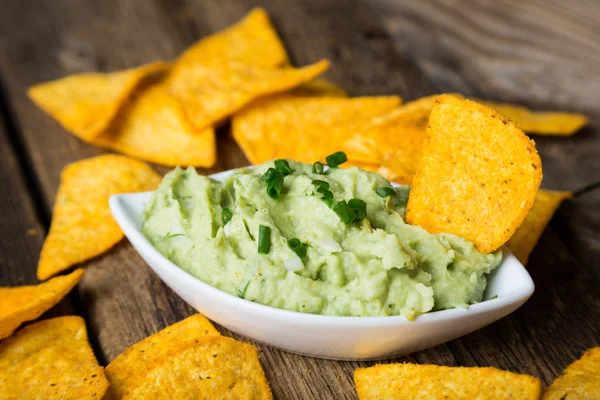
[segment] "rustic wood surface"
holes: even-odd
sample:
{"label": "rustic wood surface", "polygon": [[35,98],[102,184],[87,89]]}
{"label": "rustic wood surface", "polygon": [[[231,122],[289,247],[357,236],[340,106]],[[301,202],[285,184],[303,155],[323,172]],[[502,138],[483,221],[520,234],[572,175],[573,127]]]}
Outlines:
{"label": "rustic wood surface", "polygon": [[[521,1],[451,1],[369,0],[296,0],[144,1],[44,0],[32,2],[5,0],[0,18],[0,204],[0,278],[3,285],[34,283],[36,263],[43,236],[48,227],[61,169],[69,162],[104,153],[70,135],[26,99],[25,91],[31,84],[79,72],[116,70],[159,59],[171,59],[200,37],[231,24],[257,4],[267,8],[295,64],[302,65],[326,56],[333,64],[326,77],[344,86],[352,94],[401,94],[406,100],[435,92],[456,91],[487,98],[514,101],[536,108],[561,109],[587,112],[593,119],[590,127],[570,138],[536,138],[544,164],[544,187],[576,191],[576,196],[561,207],[530,259],[528,268],[538,288],[529,302],[512,315],[460,339],[394,361],[470,366],[493,366],[537,376],[547,385],[586,348],[600,344],[600,299],[598,287],[600,276],[600,138],[600,114],[596,101],[600,80],[595,73],[600,65],[600,7],[595,2]],[[125,240],[108,253],[85,264],[86,272],[78,289],[56,313],[70,312],[69,303],[87,320],[90,337],[100,362],[106,364],[130,345],[194,312],[154,275]],[[293,355],[258,344],[262,362],[276,399],[356,399],[351,374],[356,367],[373,363],[328,361]],[[219,133],[219,163],[209,173],[248,164],[224,126]]]}

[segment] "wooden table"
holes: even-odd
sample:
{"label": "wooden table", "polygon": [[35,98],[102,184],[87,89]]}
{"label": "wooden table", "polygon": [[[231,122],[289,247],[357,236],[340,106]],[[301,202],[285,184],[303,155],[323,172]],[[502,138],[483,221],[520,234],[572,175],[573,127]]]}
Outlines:
{"label": "wooden table", "polygon": [[[295,64],[302,65],[326,56],[334,64],[326,77],[344,86],[352,95],[401,94],[406,100],[436,92],[457,91],[476,96],[518,102],[537,108],[583,111],[591,116],[591,126],[570,138],[535,137],[545,166],[545,188],[573,190],[576,196],[562,205],[531,257],[528,267],[538,289],[526,305],[510,316],[462,338],[397,360],[458,366],[492,366],[538,376],[546,385],[587,348],[600,344],[600,231],[600,113],[596,96],[600,93],[600,6],[596,2],[528,1],[449,1],[373,0],[369,3],[352,0],[266,0],[259,3],[270,12]],[[25,91],[31,84],[79,72],[116,70],[159,59],[171,59],[201,36],[230,25],[257,3],[249,0],[135,0],[43,0],[32,2],[5,0],[0,15],[0,258],[2,285],[36,284],[35,271],[39,252],[51,218],[51,210],[59,182],[60,171],[67,163],[104,152],[73,137],[26,99]],[[71,296],[45,316],[78,313],[86,318],[92,344],[100,362],[105,365],[130,345],[194,312],[155,276],[125,240],[110,252],[87,263],[84,278]],[[302,357],[259,345],[261,359],[276,399],[356,399],[352,377],[355,367],[373,365],[368,362],[338,362]],[[219,163],[207,173],[248,164],[225,126],[218,134]]]}

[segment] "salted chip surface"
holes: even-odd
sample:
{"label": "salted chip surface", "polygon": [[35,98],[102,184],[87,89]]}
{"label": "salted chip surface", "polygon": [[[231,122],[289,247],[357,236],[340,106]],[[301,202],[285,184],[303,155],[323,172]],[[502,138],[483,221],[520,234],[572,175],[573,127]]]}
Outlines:
{"label": "salted chip surface", "polygon": [[68,275],[56,277],[46,282],[37,285],[14,287],[0,287],[0,339],[6,338],[25,321],[30,321],[35,319],[58,303],[67,295],[80,279],[83,274],[83,269],[78,269]]}
{"label": "salted chip surface", "polygon": [[0,343],[0,398],[5,400],[28,399],[63,399],[67,400],[86,399],[101,399],[106,391],[109,384],[105,377],[103,369],[98,363],[89,345],[84,320],[79,317],[70,316],[44,320],[28,326]]}
{"label": "salted chip surface", "polygon": [[61,79],[32,86],[28,91],[29,97],[41,108],[55,119],[66,129],[85,141],[90,142],[107,128],[138,85],[147,77],[165,71],[168,67],[168,63],[160,61],[138,67],[111,73],[93,73],[73,75]]}
{"label": "salted chip surface", "polygon": [[276,158],[291,158],[298,161],[312,163],[318,160],[324,161],[326,156],[340,149],[339,145],[354,127],[365,123],[373,117],[384,114],[397,107],[401,102],[401,98],[396,96],[343,98],[329,97],[300,97],[281,95],[257,101],[233,117],[232,130],[235,139],[251,162],[257,164]]}
{"label": "salted chip surface", "polygon": [[359,399],[364,400],[384,400],[407,399],[419,400],[442,399],[462,399],[499,400],[503,399],[536,400],[540,397],[542,388],[539,380],[531,376],[518,374],[493,368],[476,368],[450,367],[431,365],[401,364],[382,364],[367,368],[359,368],[355,370],[354,377]]}
{"label": "salted chip surface", "polygon": [[438,95],[434,95],[416,100],[405,104],[384,115],[375,117],[370,121],[352,132],[341,147],[347,154],[350,160],[380,165],[378,172],[393,182],[404,184],[410,184],[415,173],[418,164],[421,158],[423,144],[426,134],[430,114]]}
{"label": "salted chip surface", "polygon": [[483,104],[497,111],[501,114],[513,120],[524,132],[535,134],[564,136],[568,136],[574,134],[586,125],[589,121],[588,117],[582,114],[577,113],[557,112],[533,111],[523,106],[489,101],[479,101]]}
{"label": "salted chip surface", "polygon": [[216,336],[203,338],[195,342],[190,342],[177,346],[150,366],[145,374],[140,374],[140,380],[133,383],[131,388],[122,399],[162,399],[166,398],[189,399],[238,399],[267,400],[272,398],[269,386],[261,367],[256,349],[252,346],[226,337]]}
{"label": "salted chip surface", "polygon": [[311,80],[325,71],[329,66],[329,61],[323,60],[312,65],[301,68],[286,67],[282,68],[265,68],[237,62],[209,62],[204,60],[193,62],[178,62],[169,75],[167,82],[169,93],[178,100],[187,117],[197,129],[202,129],[221,122],[257,98],[285,91]]}
{"label": "salted chip surface", "polygon": [[463,237],[472,242],[478,250],[484,253],[491,253],[503,245],[521,224],[534,203],[542,177],[541,162],[534,143],[512,122],[486,106],[450,95],[441,95],[431,113],[421,159],[413,183],[407,207],[406,218],[408,223],[421,226],[431,233],[452,233]]}
{"label": "salted chip surface", "polygon": [[127,110],[115,124],[104,134],[95,139],[94,144],[107,148],[141,159],[168,166],[185,166],[208,167],[213,166],[216,160],[216,145],[214,129],[210,127],[200,130],[195,129],[186,118],[181,107],[173,97],[168,94],[162,82],[157,82],[139,92],[133,99]]}
{"label": "salted chip surface", "polygon": [[106,375],[111,385],[110,391],[114,398],[121,398],[127,391],[140,372],[153,365],[166,353],[175,346],[179,346],[189,343],[195,343],[201,338],[208,336],[220,336],[218,332],[206,317],[199,314],[195,314],[156,333],[133,345],[111,362],[106,368]]}
{"label": "salted chip surface", "polygon": [[590,400],[600,398],[600,347],[595,347],[585,352],[581,358],[567,367],[561,376],[556,379],[550,387],[546,389],[541,400]]}
{"label": "salted chip surface", "polygon": [[309,82],[303,84],[289,91],[289,94],[295,96],[314,96],[337,97],[348,97],[347,92],[341,87],[336,84],[323,79],[316,79]]}
{"label": "salted chip surface", "polygon": [[114,194],[146,191],[156,189],[161,178],[145,163],[121,155],[103,155],[75,162],[64,168],[61,174],[61,181],[55,201],[50,230],[43,245],[38,266],[37,275],[40,280],[44,280],[78,263],[82,262],[105,252],[122,239],[123,234],[111,214],[108,204],[109,197]]}
{"label": "salted chip surface", "polygon": [[540,189],[537,194],[534,204],[522,223],[507,243],[507,246],[524,266],[527,263],[529,256],[535,247],[544,230],[552,218],[555,212],[564,200],[572,197],[572,193],[565,191],[549,191]]}
{"label": "salted chip surface", "polygon": [[260,67],[271,68],[289,63],[285,49],[271,23],[265,9],[255,8],[246,15],[242,20],[228,28],[200,40],[185,51],[177,61],[179,63],[212,61],[221,62],[235,61]]}

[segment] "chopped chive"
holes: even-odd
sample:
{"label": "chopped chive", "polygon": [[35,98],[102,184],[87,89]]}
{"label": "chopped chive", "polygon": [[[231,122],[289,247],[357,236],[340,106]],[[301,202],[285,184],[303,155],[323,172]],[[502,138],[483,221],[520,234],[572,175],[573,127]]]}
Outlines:
{"label": "chopped chive", "polygon": [[367,215],[366,212],[366,204],[363,200],[354,198],[354,199],[349,200],[348,203],[349,207],[354,211],[357,216],[357,221],[361,221],[365,219]]}
{"label": "chopped chive", "polygon": [[316,188],[322,188],[329,189],[330,186],[328,182],[321,180],[313,180],[312,183],[314,185],[318,187]]}
{"label": "chopped chive", "polygon": [[489,300],[493,300],[498,298],[498,295],[496,295],[494,296]]}
{"label": "chopped chive", "polygon": [[248,281],[242,290],[236,288],[236,292],[239,298],[245,299],[246,294],[248,287],[250,283],[250,281]]}
{"label": "chopped chive", "polygon": [[345,224],[349,224],[354,222],[357,217],[356,213],[350,207],[346,201],[342,200],[333,204],[332,210],[336,213]]}
{"label": "chopped chive", "polygon": [[335,168],[344,163],[347,161],[347,156],[345,152],[340,151],[327,156],[326,159],[327,165],[332,168]]}
{"label": "chopped chive", "polygon": [[264,254],[268,254],[270,249],[271,241],[271,228],[267,226],[261,225],[259,227],[258,249],[258,253]]}
{"label": "chopped chive", "polygon": [[321,200],[330,208],[332,207],[333,203],[333,198],[327,197],[322,197]]}
{"label": "chopped chive", "polygon": [[283,174],[278,170],[273,168],[269,168],[266,172],[261,179],[267,183],[267,194],[272,198],[276,200],[280,197],[281,192],[283,185]]}
{"label": "chopped chive", "polygon": [[276,169],[281,172],[284,177],[288,175],[291,175],[293,172],[292,168],[290,167],[288,161],[284,159],[276,159],[274,163]]}
{"label": "chopped chive", "polygon": [[322,163],[318,161],[313,164],[313,172],[317,174],[323,174],[324,170],[324,167]]}
{"label": "chopped chive", "polygon": [[394,188],[390,187],[380,187],[376,189],[376,193],[381,197],[386,197],[391,196],[396,194],[396,192]]}
{"label": "chopped chive", "polygon": [[288,239],[288,244],[289,248],[293,251],[301,258],[302,258],[306,257],[307,251],[307,246],[306,244],[301,242],[298,238],[293,238],[289,240]]}
{"label": "chopped chive", "polygon": [[165,239],[169,239],[180,236],[186,236],[182,233],[178,233],[174,234],[170,232],[168,232],[164,237]]}
{"label": "chopped chive", "polygon": [[223,225],[225,225],[232,219],[233,215],[232,211],[228,208],[223,208],[222,211],[222,219]]}

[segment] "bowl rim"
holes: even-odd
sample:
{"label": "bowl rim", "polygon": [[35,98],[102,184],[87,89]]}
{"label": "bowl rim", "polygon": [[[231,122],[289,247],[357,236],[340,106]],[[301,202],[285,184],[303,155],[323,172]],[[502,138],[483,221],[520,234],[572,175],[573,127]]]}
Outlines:
{"label": "bowl rim", "polygon": [[[506,263],[511,263],[521,270],[522,280],[517,291],[471,305],[466,308],[459,308],[431,311],[418,315],[412,321],[401,315],[385,316],[348,316],[313,314],[277,308],[243,299],[221,290],[205,282],[182,269],[159,252],[143,234],[141,230],[133,220],[127,214],[123,205],[123,201],[143,205],[150,199],[153,191],[110,195],[109,204],[113,216],[139,255],[140,251],[138,247],[157,263],[163,271],[169,274],[174,274],[177,279],[190,280],[190,283],[211,296],[221,297],[224,301],[232,302],[232,305],[244,308],[250,307],[254,311],[263,315],[275,318],[279,317],[287,320],[293,317],[297,322],[314,323],[332,323],[337,326],[342,325],[354,326],[358,325],[379,326],[420,323],[425,324],[455,319],[472,315],[479,315],[503,308],[519,302],[525,302],[533,294],[535,287],[533,280],[525,268],[518,260],[506,247],[502,247],[503,257],[501,262],[488,278]],[[225,178],[240,169],[249,167],[242,167],[216,173],[208,176],[213,179],[220,180]],[[165,281],[155,270],[155,266],[149,265],[162,281]],[[402,186],[395,183],[391,183],[395,186]]]}

